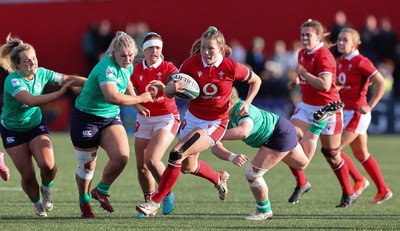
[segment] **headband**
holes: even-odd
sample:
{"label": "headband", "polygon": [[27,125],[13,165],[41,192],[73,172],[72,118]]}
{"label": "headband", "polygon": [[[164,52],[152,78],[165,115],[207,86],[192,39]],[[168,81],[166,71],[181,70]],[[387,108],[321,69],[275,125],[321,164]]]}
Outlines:
{"label": "headband", "polygon": [[163,47],[163,42],[161,40],[157,39],[152,39],[154,40],[149,40],[144,43],[143,46],[143,50],[144,50],[149,47],[157,46],[161,48]]}

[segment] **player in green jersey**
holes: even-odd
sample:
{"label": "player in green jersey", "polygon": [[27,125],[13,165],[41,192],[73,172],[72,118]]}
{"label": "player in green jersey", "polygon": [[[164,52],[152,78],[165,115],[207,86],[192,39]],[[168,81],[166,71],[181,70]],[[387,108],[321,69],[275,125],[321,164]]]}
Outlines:
{"label": "player in green jersey", "polygon": [[[240,107],[243,102],[238,96],[236,89],[233,89],[230,99],[230,120],[228,128],[222,140],[242,140],[248,145],[258,149],[257,153],[248,165],[245,172],[250,188],[256,201],[256,211],[245,218],[247,220],[264,220],[273,218],[273,216],[268,195],[268,188],[263,176],[266,172],[281,161],[296,169],[305,169],[314,155],[317,145],[318,138],[322,130],[326,126],[328,118],[337,111],[343,108],[343,103],[336,101],[329,104],[314,113],[314,121],[301,141],[297,142],[296,132],[294,126],[286,119],[275,114],[250,105],[247,115],[240,115]],[[247,161],[248,157],[242,154],[237,155],[232,153],[224,147],[222,142],[218,142],[212,149],[212,152],[221,159],[232,161],[236,165],[241,166]]]}
{"label": "player in green jersey", "polygon": [[89,189],[93,176],[96,165],[97,153],[98,148],[101,147],[105,150],[109,160],[103,170],[102,178],[95,188],[91,192],[91,196],[95,199],[100,202],[101,207],[109,212],[115,211],[108,199],[108,192],[111,185],[121,173],[128,162],[130,151],[127,134],[120,118],[120,105],[134,105],[140,103],[153,102],[152,96],[149,92],[145,92],[137,96],[134,91],[133,86],[130,80],[133,70],[132,63],[137,52],[136,44],[130,36],[123,32],[117,32],[110,45],[105,55],[93,69],[81,93],[76,100],[75,107],[72,114],[70,134],[75,150],[78,161],[78,167],[76,171],[76,178],[79,194],[79,201],[82,218],[95,218],[89,203],[90,199]]}
{"label": "player in green jersey", "polygon": [[[9,34],[5,44],[0,47],[0,65],[10,73],[7,77],[4,84],[4,105],[2,109],[0,130],[3,142],[3,146],[15,165],[22,178],[21,183],[23,190],[34,204],[35,212],[36,216],[47,217],[47,212],[53,210],[53,205],[50,190],[57,171],[52,143],[39,106],[47,103],[59,97],[64,94],[69,86],[83,86],[87,78],[79,76],[62,74],[38,66],[38,61],[35,50],[30,44],[26,43],[19,39],[13,39]],[[48,84],[62,86],[59,90],[51,93],[43,94],[43,88]],[[35,160],[40,170],[41,182],[40,188],[36,177],[33,159]],[[43,199],[41,199],[40,192],[41,192]]]}

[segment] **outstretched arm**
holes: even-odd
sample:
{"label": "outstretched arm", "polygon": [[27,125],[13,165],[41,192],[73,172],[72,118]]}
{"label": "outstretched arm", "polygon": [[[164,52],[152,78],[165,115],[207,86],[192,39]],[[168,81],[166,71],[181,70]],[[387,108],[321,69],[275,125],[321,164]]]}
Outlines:
{"label": "outstretched arm", "polygon": [[230,161],[235,165],[240,166],[242,166],[247,162],[248,158],[246,155],[240,154],[234,154],[224,147],[222,142],[219,142],[211,148],[212,153],[219,158],[223,160]]}

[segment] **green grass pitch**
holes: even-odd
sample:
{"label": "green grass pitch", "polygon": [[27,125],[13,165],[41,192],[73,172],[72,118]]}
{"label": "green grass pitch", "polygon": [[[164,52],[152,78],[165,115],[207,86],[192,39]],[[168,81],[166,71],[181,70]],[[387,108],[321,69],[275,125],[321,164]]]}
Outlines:
{"label": "green grass pitch", "polygon": [[[296,185],[288,167],[283,162],[267,172],[264,176],[270,191],[269,195],[275,218],[267,221],[246,221],[242,218],[255,210],[255,203],[244,176],[244,167],[233,166],[230,162],[219,160],[208,151],[201,154],[199,159],[206,160],[216,171],[227,170],[231,176],[228,182],[230,192],[226,201],[219,201],[218,193],[210,182],[191,175],[181,175],[174,188],[176,208],[172,214],[165,216],[160,211],[155,218],[136,218],[135,206],[144,200],[137,179],[133,146],[134,137],[130,136],[131,150],[131,157],[128,165],[110,189],[110,200],[115,210],[112,215],[102,210],[96,200],[90,200],[97,218],[93,220],[81,220],[78,202],[78,195],[75,180],[76,159],[68,133],[51,133],[54,146],[58,171],[53,189],[54,210],[44,219],[39,219],[34,216],[32,204],[21,189],[20,177],[7,154],[6,162],[11,172],[11,178],[9,182],[0,181],[0,230],[158,230],[326,230],[400,230],[400,184],[398,178],[400,174],[399,136],[369,136],[369,149],[379,163],[385,179],[394,194],[393,198],[380,205],[373,205],[368,203],[376,194],[376,187],[368,176],[371,184],[364,192],[354,206],[346,209],[335,208],[342,196],[339,183],[320,152],[319,148],[306,172],[308,178],[312,184],[312,190],[303,196],[299,204],[293,205],[286,201]],[[235,153],[243,152],[252,158],[256,150],[248,147],[242,142],[226,142],[226,144]],[[92,188],[99,182],[104,164],[107,158],[102,149],[99,154],[97,167],[92,184]],[[356,162],[361,172],[367,175],[360,164]],[[163,160],[166,164],[168,153]]]}

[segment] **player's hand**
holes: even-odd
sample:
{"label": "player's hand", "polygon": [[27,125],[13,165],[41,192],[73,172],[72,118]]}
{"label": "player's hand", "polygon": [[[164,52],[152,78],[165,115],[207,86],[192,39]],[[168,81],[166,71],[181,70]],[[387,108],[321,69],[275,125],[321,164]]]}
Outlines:
{"label": "player's hand", "polygon": [[364,105],[366,106],[362,106],[357,110],[362,114],[366,114],[370,112],[371,111],[371,107],[368,105]]}
{"label": "player's hand", "polygon": [[240,116],[244,116],[248,114],[249,105],[251,105],[245,101],[243,101],[243,102],[239,109],[240,109],[239,117]]}
{"label": "player's hand", "polygon": [[241,154],[237,154],[237,155],[232,161],[233,164],[238,166],[240,167],[244,165],[248,160],[248,157],[245,155]]}
{"label": "player's hand", "polygon": [[151,93],[149,92],[145,92],[143,93],[138,96],[141,100],[141,103],[152,102],[153,102],[153,98]]}
{"label": "player's hand", "polygon": [[307,73],[307,69],[303,66],[300,64],[298,64],[295,69],[295,70],[297,74],[302,76],[305,77],[303,76]]}
{"label": "player's hand", "polygon": [[289,90],[293,90],[298,83],[299,83],[299,79],[296,77],[295,79],[288,82],[288,86]]}
{"label": "player's hand", "polygon": [[140,104],[138,104],[134,105],[134,106],[138,112],[142,115],[146,117],[149,117],[150,115],[150,110],[145,107],[144,106]]}
{"label": "player's hand", "polygon": [[164,89],[164,94],[168,94],[183,93],[186,86],[186,83],[182,80],[178,80],[172,79],[167,85]]}
{"label": "player's hand", "polygon": [[66,81],[66,82],[62,84],[62,86],[58,92],[59,92],[59,95],[61,95],[65,93],[67,91],[68,87],[70,87],[74,81],[75,80],[70,80]]}
{"label": "player's hand", "polygon": [[153,80],[149,82],[150,84],[158,88],[159,89],[163,90],[165,88],[165,84],[159,80]]}

